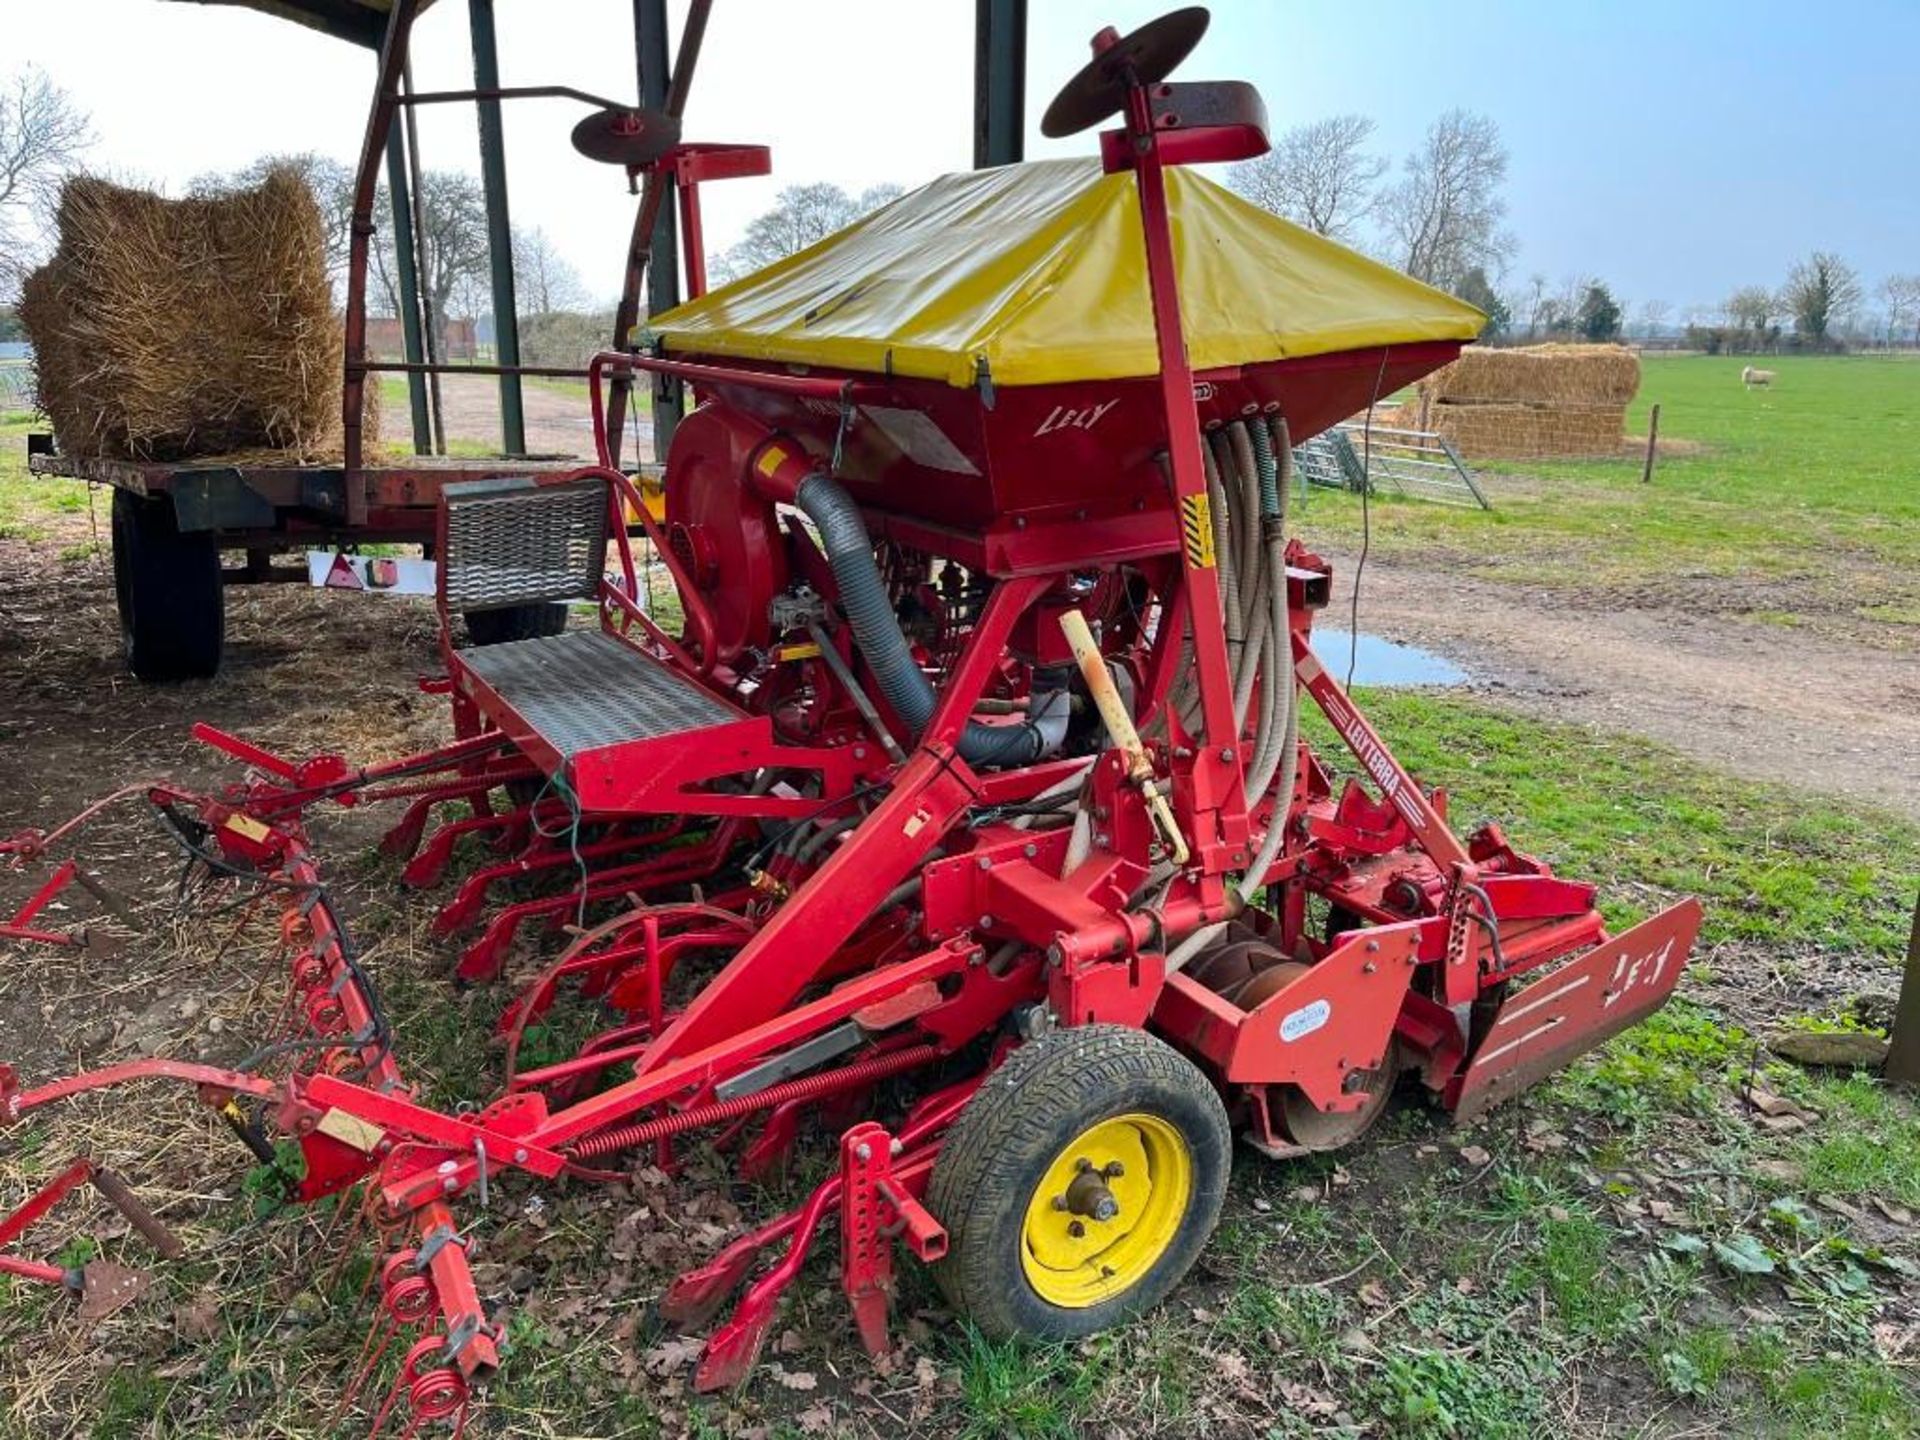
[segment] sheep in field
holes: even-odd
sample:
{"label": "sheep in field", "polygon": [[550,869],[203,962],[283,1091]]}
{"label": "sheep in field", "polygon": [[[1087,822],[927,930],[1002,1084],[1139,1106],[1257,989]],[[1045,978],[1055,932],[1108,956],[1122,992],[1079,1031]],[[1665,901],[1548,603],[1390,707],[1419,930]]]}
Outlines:
{"label": "sheep in field", "polygon": [[1746,366],[1741,372],[1744,386],[1750,390],[1755,387],[1768,388],[1777,376],[1775,371]]}

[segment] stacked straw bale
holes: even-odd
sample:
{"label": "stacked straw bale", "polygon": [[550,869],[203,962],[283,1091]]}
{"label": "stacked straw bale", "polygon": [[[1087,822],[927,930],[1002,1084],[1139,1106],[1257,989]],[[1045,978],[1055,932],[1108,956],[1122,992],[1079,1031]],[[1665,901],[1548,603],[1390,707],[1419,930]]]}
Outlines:
{"label": "stacked straw bale", "polygon": [[277,169],[254,188],[177,201],[87,176],[66,183],[58,210],[59,242],[52,260],[25,281],[19,314],[36,353],[38,399],[66,453],[83,457],[165,462],[266,450],[301,462],[325,458],[340,447],[342,325],[334,310],[321,214],[307,183],[292,169]]}
{"label": "stacked straw bale", "polygon": [[1623,440],[1625,409],[1637,392],[1641,373],[1637,356],[1615,345],[1543,345],[1513,349],[1471,349],[1420,383],[1420,405],[1427,427],[1448,439],[1468,459],[1577,457],[1617,453]]}

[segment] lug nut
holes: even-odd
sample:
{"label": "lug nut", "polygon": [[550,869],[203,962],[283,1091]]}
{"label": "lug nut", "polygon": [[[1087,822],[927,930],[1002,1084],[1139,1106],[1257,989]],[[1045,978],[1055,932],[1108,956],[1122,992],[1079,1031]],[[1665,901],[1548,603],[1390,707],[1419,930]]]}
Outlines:
{"label": "lug nut", "polygon": [[1069,1222],[1068,1232],[1071,1237],[1076,1239],[1083,1238],[1085,1234],[1085,1226],[1079,1219]]}

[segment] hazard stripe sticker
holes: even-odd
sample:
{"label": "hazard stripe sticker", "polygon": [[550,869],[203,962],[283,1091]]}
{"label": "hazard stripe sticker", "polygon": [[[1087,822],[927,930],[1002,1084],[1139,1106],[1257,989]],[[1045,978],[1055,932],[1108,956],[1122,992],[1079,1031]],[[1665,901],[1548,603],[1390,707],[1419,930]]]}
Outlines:
{"label": "hazard stripe sticker", "polygon": [[1182,498],[1181,505],[1185,554],[1188,565],[1196,569],[1213,569],[1216,563],[1209,497],[1205,491]]}

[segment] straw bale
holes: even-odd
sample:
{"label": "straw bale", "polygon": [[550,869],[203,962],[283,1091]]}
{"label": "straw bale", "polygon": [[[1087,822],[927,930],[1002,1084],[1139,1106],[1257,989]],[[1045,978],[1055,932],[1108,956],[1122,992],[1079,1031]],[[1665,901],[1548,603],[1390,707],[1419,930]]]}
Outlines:
{"label": "straw bale", "polygon": [[1454,403],[1607,404],[1624,405],[1636,395],[1641,380],[1638,356],[1621,346],[1551,344],[1518,348],[1468,347],[1457,359],[1420,382],[1421,393],[1430,400]]}
{"label": "straw bale", "polygon": [[1625,405],[1613,404],[1568,406],[1434,403],[1428,410],[1431,429],[1448,439],[1466,459],[1578,457],[1617,454],[1624,434]]}
{"label": "straw bale", "polygon": [[321,213],[305,181],[291,169],[276,169],[255,188],[177,201],[89,176],[68,181],[59,204],[59,242],[53,258],[24,283],[20,315],[36,353],[38,401],[68,454],[113,459],[171,461],[264,450],[306,461],[338,452],[342,325],[334,310]]}

